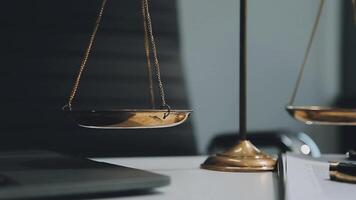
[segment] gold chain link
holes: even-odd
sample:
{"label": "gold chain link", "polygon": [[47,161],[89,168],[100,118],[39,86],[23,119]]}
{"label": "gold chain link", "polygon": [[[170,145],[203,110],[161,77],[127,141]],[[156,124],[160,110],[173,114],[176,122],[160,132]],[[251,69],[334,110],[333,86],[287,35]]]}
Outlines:
{"label": "gold chain link", "polygon": [[303,76],[305,67],[307,63],[310,52],[315,36],[320,20],[324,5],[325,1],[326,0],[320,0],[320,2],[317,15],[313,26],[311,35],[305,52],[304,57],[299,73],[291,99],[289,103],[289,105],[293,105],[294,103],[297,92],[300,85],[301,80]]}
{"label": "gold chain link", "polygon": [[67,105],[64,106],[64,108],[66,107],[70,109],[71,111],[72,104],[77,92],[80,82],[83,72],[85,69],[88,59],[90,53],[99,27],[107,0],[103,0],[101,6],[98,16],[96,20],[94,28],[92,34],[91,34],[89,43],[87,48],[84,54],[80,67],[79,71],[75,80],[73,86]]}
{"label": "gold chain link", "polygon": [[[168,111],[164,116],[165,119],[170,113],[171,108],[166,102],[166,97],[161,77],[160,66],[158,59],[157,50],[152,29],[152,25],[151,18],[149,10],[149,4],[148,0],[142,0],[142,12],[144,23],[144,43],[146,55],[147,66],[148,70],[149,82],[150,100],[153,108],[155,107],[154,92],[153,88],[152,73],[152,69],[150,55],[151,55],[150,50],[150,45],[151,45],[154,61],[161,99],[162,107],[167,107]],[[94,29],[90,37],[90,40],[82,60],[79,71],[75,80],[69,97],[68,102],[63,108],[69,108],[71,111],[73,101],[77,93],[81,78],[84,71],[97,33],[104,11],[107,0],[103,0],[100,8],[98,16],[95,23]]]}
{"label": "gold chain link", "polygon": [[149,10],[149,1],[147,0],[141,0],[143,1],[142,3],[143,9],[145,13],[143,16],[144,16],[148,30],[149,37],[151,44],[152,51],[154,59],[154,63],[156,68],[156,74],[158,82],[161,99],[162,107],[167,107],[168,109],[168,115],[170,111],[170,107],[166,102],[166,97],[164,88],[161,77],[160,66],[158,59],[157,50],[154,38],[151,18]]}
{"label": "gold chain link", "polygon": [[143,17],[144,35],[144,44],[146,55],[147,69],[147,73],[149,81],[149,91],[150,101],[152,109],[156,108],[155,107],[155,100],[153,84],[152,71],[151,61],[150,56],[150,46],[149,42],[148,29],[146,19],[147,18],[144,4],[145,4],[144,0],[142,0],[142,13]]}

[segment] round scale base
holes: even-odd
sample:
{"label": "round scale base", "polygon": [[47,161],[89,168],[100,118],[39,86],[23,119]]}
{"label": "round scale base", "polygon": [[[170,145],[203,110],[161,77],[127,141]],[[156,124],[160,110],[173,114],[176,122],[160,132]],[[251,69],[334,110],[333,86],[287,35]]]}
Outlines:
{"label": "round scale base", "polygon": [[262,152],[253,145],[250,141],[246,140],[240,140],[238,144],[230,149],[222,153],[212,156],[208,157],[207,159],[201,166],[202,169],[230,172],[251,172],[270,171],[274,170],[276,165],[276,160],[270,156]]}

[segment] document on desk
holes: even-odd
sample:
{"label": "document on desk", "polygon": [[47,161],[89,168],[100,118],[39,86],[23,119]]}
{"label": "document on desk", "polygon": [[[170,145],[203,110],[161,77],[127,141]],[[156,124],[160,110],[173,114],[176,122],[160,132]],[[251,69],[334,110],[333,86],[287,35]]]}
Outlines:
{"label": "document on desk", "polygon": [[289,200],[340,200],[356,200],[356,184],[343,183],[330,180],[329,175],[329,166],[328,162],[324,161],[318,161],[291,154],[286,154],[284,159],[285,165],[285,185],[286,199]]}

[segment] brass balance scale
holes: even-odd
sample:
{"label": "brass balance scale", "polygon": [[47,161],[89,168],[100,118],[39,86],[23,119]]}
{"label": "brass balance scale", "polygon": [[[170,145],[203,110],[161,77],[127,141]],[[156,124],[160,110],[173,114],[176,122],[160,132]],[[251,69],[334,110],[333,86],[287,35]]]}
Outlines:
{"label": "brass balance scale", "polygon": [[[74,82],[72,90],[67,103],[63,108],[66,114],[82,127],[104,129],[137,129],[160,128],[171,127],[176,126],[186,121],[192,110],[174,110],[167,104],[165,92],[160,73],[160,69],[155,42],[153,34],[148,0],[142,0],[142,10],[144,26],[144,41],[149,81],[149,88],[150,100],[152,107],[149,109],[122,109],[100,110],[76,110],[72,109],[72,104],[77,93],[81,78],[86,66],[101,20],[107,0],[103,0],[101,6],[88,46],[86,50],[77,76]],[[240,0],[240,137],[237,144],[225,152],[209,157],[201,166],[201,168],[211,170],[234,172],[247,172],[270,171],[275,169],[276,163],[276,159],[262,152],[257,148],[247,139],[246,120],[246,60],[247,0]],[[307,124],[334,125],[356,125],[356,109],[349,109],[315,106],[295,106],[294,101],[298,89],[320,19],[325,0],[320,0],[318,12],[300,71],[291,100],[286,109],[294,118]],[[161,109],[155,109],[155,100],[154,96],[151,59],[152,54],[154,63],[161,101]],[[356,0],[351,0],[354,11],[354,18],[356,23]]]}
{"label": "brass balance scale", "polygon": [[[157,53],[157,49],[153,33],[151,18],[149,10],[149,0],[141,0],[144,31],[144,45],[145,49],[149,84],[149,91],[151,107],[150,109],[121,109],[99,110],[76,110],[72,108],[73,101],[77,93],[81,78],[85,69],[91,50],[93,46],[98,29],[108,0],[103,0],[95,24],[94,29],[90,37],[89,43],[84,54],[79,71],[75,80],[67,103],[63,108],[66,115],[75,121],[80,127],[103,129],[137,129],[160,128],[173,127],[181,124],[188,119],[188,118],[192,110],[174,110],[167,104],[165,90],[161,77],[160,66]],[[161,109],[155,109],[155,100],[153,78],[153,68],[151,62],[152,55],[161,99]]]}

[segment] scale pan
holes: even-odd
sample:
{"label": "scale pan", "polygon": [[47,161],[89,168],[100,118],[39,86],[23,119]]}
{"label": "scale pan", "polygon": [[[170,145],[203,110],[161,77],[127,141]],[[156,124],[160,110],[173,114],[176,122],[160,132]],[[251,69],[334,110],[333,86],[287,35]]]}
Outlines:
{"label": "scale pan", "polygon": [[115,110],[103,110],[81,111],[65,111],[66,114],[76,122],[79,126],[87,128],[104,129],[138,129],[159,128],[163,128],[177,126],[186,121],[190,114],[192,110],[171,110],[168,116],[165,119],[164,116],[168,111],[165,109],[119,109]]}
{"label": "scale pan", "polygon": [[310,125],[314,124],[319,125],[337,125],[356,126],[356,109],[338,108],[329,107],[313,106],[286,106],[286,109],[291,116],[297,120]]}

